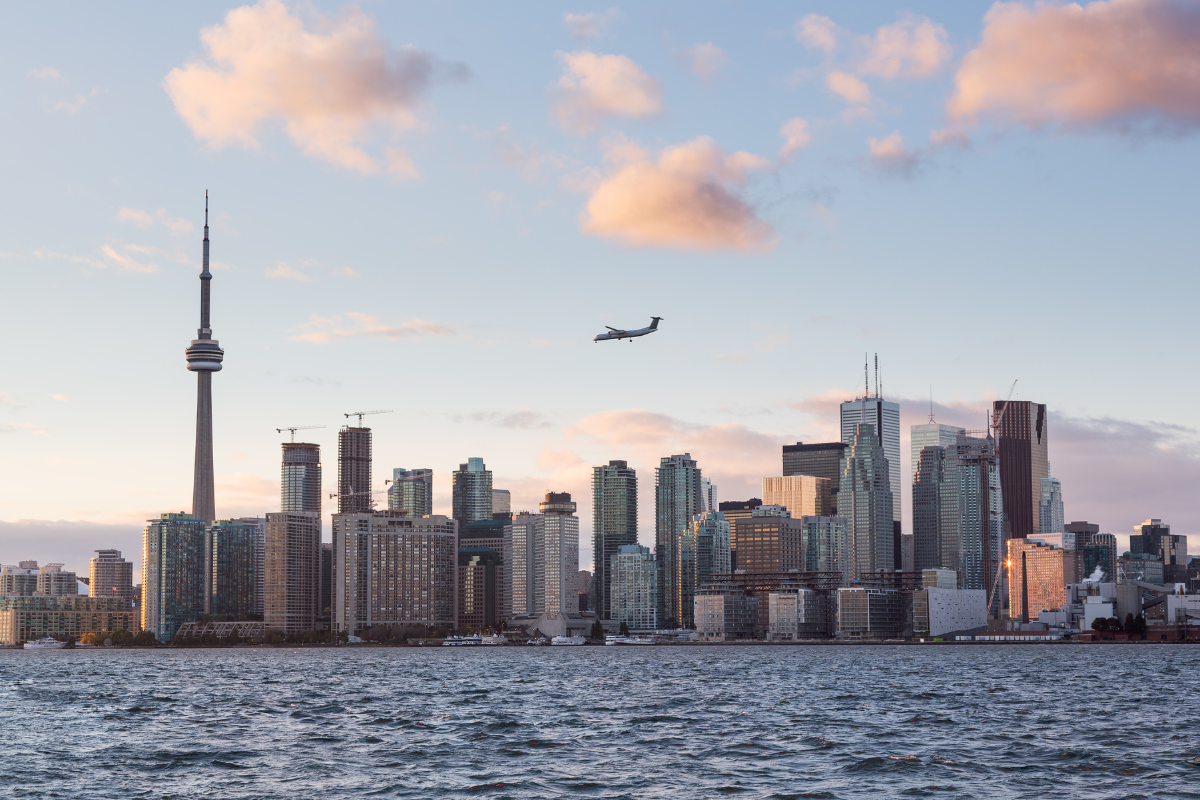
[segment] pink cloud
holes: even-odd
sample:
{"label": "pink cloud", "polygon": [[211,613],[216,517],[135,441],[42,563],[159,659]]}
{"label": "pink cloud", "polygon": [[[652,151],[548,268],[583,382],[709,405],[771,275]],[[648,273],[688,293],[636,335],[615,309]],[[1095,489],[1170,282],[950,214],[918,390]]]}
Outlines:
{"label": "pink cloud", "polygon": [[456,331],[452,327],[415,318],[400,324],[392,325],[380,322],[375,316],[359,312],[347,312],[344,316],[324,317],[314,314],[310,316],[310,320],[300,328],[300,332],[290,337],[294,341],[322,344],[332,341],[363,337],[395,340],[421,338],[428,336],[446,337],[455,335]]}
{"label": "pink cloud", "polygon": [[678,56],[682,63],[698,77],[706,83],[722,68],[729,62],[729,58],[725,51],[711,42],[697,44],[679,52]]}
{"label": "pink cloud", "polygon": [[[227,14],[223,23],[203,30],[201,37],[207,56],[170,71],[163,83],[177,110],[197,138],[214,148],[229,146],[257,147],[260,129],[275,120],[291,140],[307,154],[364,174],[380,170],[377,160],[358,146],[376,129],[393,136],[415,126],[418,98],[428,85],[437,66],[433,56],[413,46],[394,48],[377,32],[373,19],[353,6],[336,18],[316,17],[311,30],[279,0],[264,0],[256,5],[238,7]],[[396,158],[389,157],[389,170],[396,172]]]}
{"label": "pink cloud", "polygon": [[813,141],[809,123],[801,117],[795,117],[784,123],[780,130],[780,135],[785,141],[778,155],[779,160],[786,162],[790,161],[793,156],[808,146]]}
{"label": "pink cloud", "polygon": [[662,109],[662,85],[626,56],[577,51],[572,53],[558,52],[558,57],[563,65],[563,74],[555,86],[552,96],[552,104],[560,125],[565,131],[578,135],[587,135],[597,130],[607,117],[642,118],[658,114]]}
{"label": "pink cloud", "polygon": [[848,103],[856,105],[868,105],[871,101],[871,92],[867,84],[849,72],[835,70],[826,74],[826,85],[829,90],[840,96]]}
{"label": "pink cloud", "polygon": [[1085,5],[995,3],[985,16],[981,43],[965,56],[956,75],[956,91],[947,105],[950,118],[967,124],[988,116],[1000,122],[1033,127],[1058,125],[1069,128],[1147,124],[1153,127],[1193,129],[1200,125],[1200,4],[1170,0],[1103,0]]}
{"label": "pink cloud", "polygon": [[740,194],[751,171],[768,167],[768,160],[745,152],[726,154],[710,139],[702,136],[686,144],[667,147],[655,162],[644,150],[622,139],[609,145],[610,174],[595,187],[588,202],[581,226],[584,232],[610,238],[632,246],[650,246],[700,250],[768,250],[774,245],[773,233]]}
{"label": "pink cloud", "polygon": [[861,74],[876,76],[888,80],[899,78],[928,78],[936,74],[949,60],[952,50],[947,41],[947,33],[943,26],[923,17],[907,15],[895,23],[878,28],[867,44],[867,52],[859,68]]}
{"label": "pink cloud", "polygon": [[919,149],[909,149],[898,131],[880,139],[868,139],[870,162],[874,168],[884,173],[909,177],[920,167],[922,155]]}

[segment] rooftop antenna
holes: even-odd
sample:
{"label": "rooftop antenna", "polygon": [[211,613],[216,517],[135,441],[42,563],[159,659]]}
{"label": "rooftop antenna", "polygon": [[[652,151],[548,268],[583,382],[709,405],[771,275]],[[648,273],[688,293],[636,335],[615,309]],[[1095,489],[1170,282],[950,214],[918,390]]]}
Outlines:
{"label": "rooftop antenna", "polygon": [[934,423],[935,421],[933,405],[932,387],[930,384],[930,409],[929,422]]}
{"label": "rooftop antenna", "polygon": [[880,396],[879,379],[879,374],[878,355],[876,352],[874,357],[875,365],[875,397],[877,400]]}
{"label": "rooftop antenna", "polygon": [[860,403],[860,424],[866,424],[866,419],[865,414],[866,400],[869,395],[868,359],[867,353],[864,353],[864,392],[863,397]]}

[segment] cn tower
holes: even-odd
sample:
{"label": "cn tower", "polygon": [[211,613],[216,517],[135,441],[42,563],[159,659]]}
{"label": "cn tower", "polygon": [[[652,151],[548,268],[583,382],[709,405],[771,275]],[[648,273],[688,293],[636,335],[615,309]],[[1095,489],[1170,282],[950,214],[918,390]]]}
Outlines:
{"label": "cn tower", "polygon": [[208,194],[206,190],[201,285],[200,326],[196,340],[192,341],[186,351],[187,369],[197,373],[198,381],[196,436],[192,516],[210,523],[216,520],[215,507],[212,424],[212,374],[222,368],[223,352],[217,340],[213,339],[210,323],[210,284],[212,277],[209,270]]}

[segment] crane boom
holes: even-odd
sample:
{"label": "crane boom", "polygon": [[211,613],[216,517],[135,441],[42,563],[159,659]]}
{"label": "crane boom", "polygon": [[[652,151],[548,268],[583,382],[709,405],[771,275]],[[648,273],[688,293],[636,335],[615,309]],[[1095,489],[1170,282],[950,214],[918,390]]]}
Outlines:
{"label": "crane boom", "polygon": [[358,417],[358,427],[362,427],[362,416],[369,415],[389,413],[393,413],[393,410],[372,410],[370,411],[365,411],[344,413],[344,417],[348,418],[356,416]]}
{"label": "crane boom", "polygon": [[327,427],[323,425],[308,425],[306,426],[287,426],[276,429],[279,434],[285,431],[291,431],[291,442],[294,443],[296,430],[321,429]]}

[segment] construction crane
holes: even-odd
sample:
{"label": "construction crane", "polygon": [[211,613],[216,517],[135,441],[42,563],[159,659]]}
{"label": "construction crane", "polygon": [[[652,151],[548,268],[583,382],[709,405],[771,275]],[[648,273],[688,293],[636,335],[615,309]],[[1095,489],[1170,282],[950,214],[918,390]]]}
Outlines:
{"label": "construction crane", "polygon": [[[1015,378],[1007,396],[1005,402],[998,415],[993,416],[989,425],[995,443],[997,462],[999,467],[1000,452],[998,443],[999,437],[999,428],[1013,394],[1018,381]],[[989,595],[987,607],[988,613],[990,613],[996,592],[1000,584],[1007,558],[1003,551],[998,562],[997,569]]]}
{"label": "construction crane", "polygon": [[286,426],[282,428],[276,428],[277,432],[281,433],[286,430],[291,432],[291,442],[295,443],[295,434],[297,430],[319,429],[327,427],[323,425],[309,425],[307,426]]}
{"label": "construction crane", "polygon": [[393,413],[393,410],[373,410],[371,411],[366,411],[345,413],[344,417],[348,418],[356,416],[358,417],[358,427],[362,427],[362,418],[366,415],[370,415],[388,413]]}
{"label": "construction crane", "polygon": [[[352,497],[365,495],[369,497],[375,494],[387,493],[388,489],[376,490],[370,490],[362,492],[353,491],[353,486],[351,491],[343,494],[337,493],[332,493],[329,495],[330,499],[342,497]],[[372,508],[374,508],[376,501],[369,499],[369,503]]]}

